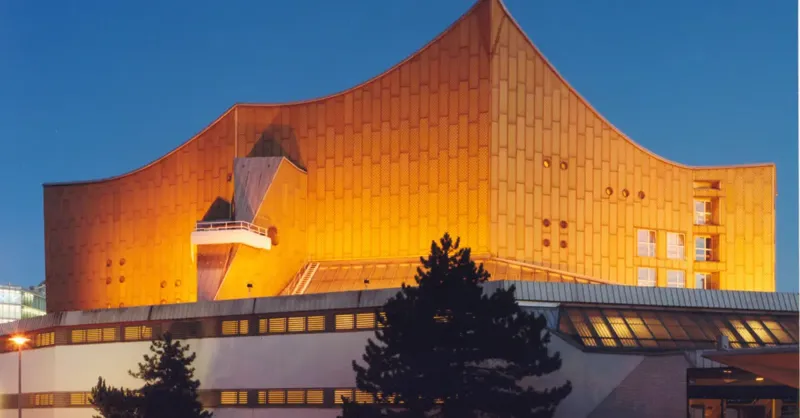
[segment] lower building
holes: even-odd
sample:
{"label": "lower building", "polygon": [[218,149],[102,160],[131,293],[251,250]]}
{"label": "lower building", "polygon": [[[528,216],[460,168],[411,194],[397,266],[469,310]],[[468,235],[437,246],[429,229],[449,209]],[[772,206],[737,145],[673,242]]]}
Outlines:
{"label": "lower building", "polygon": [[[88,404],[88,392],[101,375],[113,386],[136,387],[141,383],[126,374],[139,363],[154,338],[167,331],[188,343],[197,354],[195,376],[201,380],[201,401],[219,417],[337,417],[342,396],[369,403],[372,398],[356,390],[351,361],[362,356],[368,338],[374,337],[377,310],[397,289],[345,292],[58,313],[0,325],[0,346],[6,349],[0,356],[0,418],[15,416],[20,405],[26,417],[89,418],[94,412]],[[560,352],[564,363],[559,371],[531,383],[550,386],[570,380],[574,389],[558,408],[556,417],[719,417],[737,413],[739,417],[796,416],[797,391],[798,294],[655,288],[550,282],[498,281],[485,284],[487,290],[515,285],[518,302],[527,309],[545,316],[553,336],[549,349]],[[19,357],[8,339],[18,333],[32,339]],[[22,395],[18,397],[17,362],[21,362]]]}
{"label": "lower building", "polygon": [[5,323],[33,317],[45,315],[46,311],[46,297],[44,284],[35,287],[25,288],[20,286],[10,285],[0,285],[0,323]]}

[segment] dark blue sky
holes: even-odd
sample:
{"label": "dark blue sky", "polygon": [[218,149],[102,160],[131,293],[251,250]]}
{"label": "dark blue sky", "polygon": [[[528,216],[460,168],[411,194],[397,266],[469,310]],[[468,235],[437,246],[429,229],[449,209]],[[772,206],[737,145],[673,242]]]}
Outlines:
{"label": "dark blue sky", "polygon": [[[342,90],[384,71],[429,41],[471,6],[473,0],[369,0],[224,1],[99,1],[62,2],[54,1],[0,1],[0,188],[5,196],[0,202],[0,269],[2,282],[33,284],[44,279],[43,245],[42,183],[109,177],[142,166],[190,138],[236,102],[280,102],[311,98]],[[797,6],[796,1],[708,0],[643,1],[639,0],[506,0],[512,14],[555,67],[597,109],[635,141],[670,159],[696,166],[774,161],[778,166],[777,269],[778,290],[798,291]]]}

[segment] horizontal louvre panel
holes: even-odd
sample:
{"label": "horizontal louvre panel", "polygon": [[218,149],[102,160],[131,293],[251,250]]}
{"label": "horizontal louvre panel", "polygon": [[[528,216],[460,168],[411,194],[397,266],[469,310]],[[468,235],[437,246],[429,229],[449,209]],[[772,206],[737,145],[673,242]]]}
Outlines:
{"label": "horizontal louvre panel", "polygon": [[285,402],[285,391],[281,390],[270,390],[268,393],[268,403],[271,404],[284,404]]}
{"label": "horizontal louvre panel", "polygon": [[288,328],[289,332],[305,332],[305,317],[292,317],[288,319]]}
{"label": "horizontal louvre panel", "polygon": [[[384,312],[380,312],[379,315],[384,321],[385,323],[386,319],[386,313]],[[385,326],[378,321],[376,321],[376,327],[378,328],[382,328]]]}
{"label": "horizontal louvre panel", "polygon": [[373,403],[374,401],[372,394],[358,390],[356,390],[355,393],[355,401],[358,403]]}
{"label": "horizontal louvre panel", "polygon": [[258,391],[258,393],[257,400],[259,405],[265,405],[267,402],[267,392],[265,391]]}
{"label": "horizontal louvre panel", "polygon": [[222,335],[237,335],[238,333],[238,321],[224,321],[223,320],[221,329]]}
{"label": "horizontal louvre panel", "polygon": [[239,334],[241,335],[245,335],[249,334],[249,320],[240,320],[239,323]]}
{"label": "horizontal louvre panel", "polygon": [[55,342],[55,333],[51,331],[52,332],[47,332],[41,333],[36,335],[34,344],[38,347],[41,347],[53,345]]}
{"label": "horizontal louvre panel", "polygon": [[237,392],[233,391],[223,391],[220,395],[220,404],[223,405],[233,405],[237,404],[238,396],[237,397]]}
{"label": "horizontal louvre panel", "polygon": [[117,329],[115,328],[104,328],[102,331],[102,340],[105,342],[112,342],[117,340]]}
{"label": "horizontal louvre panel", "polygon": [[269,318],[269,333],[282,333],[286,332],[286,318]]}
{"label": "horizontal louvre panel", "polygon": [[86,341],[91,343],[92,342],[100,342],[102,339],[102,333],[101,329],[89,329],[87,330],[86,331]]}
{"label": "horizontal louvre panel", "polygon": [[323,390],[307,390],[306,402],[309,404],[322,404],[324,401],[324,394]]}
{"label": "horizontal louvre panel", "polygon": [[335,322],[336,330],[350,330],[354,329],[354,314],[341,314],[335,316]]}
{"label": "horizontal louvre panel", "polygon": [[238,393],[239,395],[238,404],[242,405],[246,405],[248,402],[248,392],[246,391],[239,391]]}
{"label": "horizontal louvre panel", "polygon": [[305,401],[305,390],[288,390],[286,398],[288,404],[303,404]]}
{"label": "horizontal louvre panel", "polygon": [[71,342],[74,343],[85,343],[86,341],[86,331],[84,330],[73,330],[71,333]]}
{"label": "horizontal louvre panel", "polygon": [[356,327],[360,329],[370,329],[375,327],[375,313],[361,313],[356,315]]}
{"label": "horizontal louvre panel", "polygon": [[263,319],[259,319],[258,326],[258,330],[259,334],[264,334],[268,332],[268,324],[267,319],[261,318]]}
{"label": "horizontal louvre panel", "polygon": [[148,326],[132,326],[124,328],[124,339],[127,341],[146,340],[150,340],[152,337],[152,327]]}
{"label": "horizontal louvre panel", "polygon": [[89,394],[84,392],[78,393],[70,393],[69,400],[69,404],[73,406],[88,405]]}
{"label": "horizontal louvre panel", "polygon": [[325,316],[309,316],[307,320],[307,328],[309,332],[317,332],[325,330]]}
{"label": "horizontal louvre panel", "polygon": [[334,391],[334,403],[337,404],[343,404],[343,402],[342,398],[349,399],[347,400],[352,400],[353,398],[353,390],[347,389],[337,389],[335,390]]}

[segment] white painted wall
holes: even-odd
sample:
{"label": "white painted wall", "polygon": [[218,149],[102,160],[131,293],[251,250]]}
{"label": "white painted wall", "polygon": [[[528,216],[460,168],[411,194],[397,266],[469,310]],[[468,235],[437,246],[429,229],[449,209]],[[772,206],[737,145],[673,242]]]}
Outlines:
{"label": "white painted wall", "polygon": [[[354,373],[351,366],[352,360],[361,358],[368,338],[374,335],[373,331],[359,332],[282,335],[185,340],[197,354],[195,365],[202,389],[241,389],[306,387],[343,388],[354,386]],[[62,346],[23,351],[23,392],[88,391],[96,382],[98,376],[103,376],[111,385],[135,388],[141,383],[127,374],[127,370],[134,369],[145,353],[149,353],[149,342],[133,342]],[[554,374],[530,380],[534,384],[548,387],[561,384],[568,379],[572,382],[573,392],[558,409],[556,418],[586,417],[644,358],[636,355],[588,354],[553,336],[550,349],[561,352],[562,368]],[[218,409],[214,416],[221,418],[278,417],[336,417],[340,409],[280,409],[268,408],[250,409],[237,408],[233,409]],[[17,353],[0,353],[0,393],[16,394],[17,390]],[[91,417],[92,409],[38,409],[25,411],[24,418],[66,418]],[[0,418],[16,417],[16,410],[0,410]]]}

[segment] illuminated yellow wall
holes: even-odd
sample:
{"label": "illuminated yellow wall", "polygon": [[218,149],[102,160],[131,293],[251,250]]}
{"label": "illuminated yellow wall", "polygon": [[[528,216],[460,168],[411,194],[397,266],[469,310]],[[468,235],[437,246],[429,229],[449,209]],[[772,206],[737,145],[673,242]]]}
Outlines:
{"label": "illuminated yellow wall", "polygon": [[[196,220],[229,214],[233,188],[234,157],[286,156],[307,172],[305,249],[301,252],[316,260],[363,259],[408,257],[426,253],[431,241],[449,230],[477,253],[547,265],[616,282],[635,284],[637,265],[685,269],[690,287],[693,271],[702,268],[719,271],[723,289],[774,290],[774,167],[695,169],[668,162],[632,143],[601,117],[561,79],[527,39],[497,0],[481,0],[463,17],[431,43],[389,71],[353,89],[325,98],[285,105],[237,105],[177,150],[140,170],[115,178],[96,182],[45,186],[44,193],[48,308],[52,311],[195,301],[197,284],[189,237]],[[714,232],[721,239],[719,262],[700,265],[691,261],[693,234],[698,232],[692,221],[693,178],[720,181],[720,224]],[[660,242],[667,230],[687,233],[687,261],[636,258],[635,229],[642,227],[658,229]],[[228,273],[232,289],[257,274],[261,255],[237,254]],[[294,258],[280,269],[281,282],[298,262]],[[219,297],[239,297],[240,290],[230,293],[225,282]],[[271,295],[274,289],[263,287],[258,292]],[[545,158],[552,160],[549,169],[542,166]],[[604,193],[607,186],[615,191],[610,197]]]}

